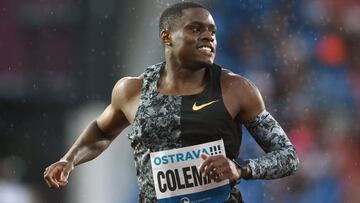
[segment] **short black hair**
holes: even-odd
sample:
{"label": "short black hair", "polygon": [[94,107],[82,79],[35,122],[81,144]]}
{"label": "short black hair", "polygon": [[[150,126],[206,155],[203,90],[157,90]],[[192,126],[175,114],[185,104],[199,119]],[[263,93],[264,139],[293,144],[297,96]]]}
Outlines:
{"label": "short black hair", "polygon": [[164,10],[160,17],[159,24],[159,33],[160,33],[164,30],[171,29],[171,25],[173,25],[174,21],[181,17],[183,15],[182,11],[186,9],[193,8],[202,8],[208,10],[208,9],[201,5],[197,3],[191,2],[179,2],[181,3],[177,3],[170,6]]}

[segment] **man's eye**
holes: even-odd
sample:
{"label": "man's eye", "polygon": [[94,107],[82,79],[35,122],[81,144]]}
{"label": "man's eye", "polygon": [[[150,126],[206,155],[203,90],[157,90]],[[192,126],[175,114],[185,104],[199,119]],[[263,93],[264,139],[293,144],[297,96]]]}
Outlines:
{"label": "man's eye", "polygon": [[191,30],[196,33],[200,31],[201,30],[197,27],[192,27]]}

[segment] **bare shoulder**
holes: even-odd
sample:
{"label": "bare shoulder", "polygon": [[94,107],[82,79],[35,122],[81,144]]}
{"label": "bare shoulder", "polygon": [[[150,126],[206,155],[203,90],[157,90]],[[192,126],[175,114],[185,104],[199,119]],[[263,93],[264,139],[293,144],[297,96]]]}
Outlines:
{"label": "bare shoulder", "polygon": [[139,75],[141,76],[133,77],[124,77],[119,80],[115,85],[112,92],[112,101],[111,103],[116,106],[126,103],[138,97],[140,94],[143,82],[143,75]]}
{"label": "bare shoulder", "polygon": [[232,110],[231,114],[242,122],[246,121],[256,116],[265,109],[263,100],[261,95],[258,89],[255,84],[248,79],[238,74],[234,73],[227,69],[223,69],[221,75],[221,84],[222,92],[224,99],[225,105],[231,107],[228,111]]}
{"label": "bare shoulder", "polygon": [[230,91],[233,93],[245,94],[254,93],[258,92],[258,89],[255,84],[248,79],[238,74],[231,72],[232,71],[226,69],[222,69],[221,77],[221,81],[222,89],[226,91]]}

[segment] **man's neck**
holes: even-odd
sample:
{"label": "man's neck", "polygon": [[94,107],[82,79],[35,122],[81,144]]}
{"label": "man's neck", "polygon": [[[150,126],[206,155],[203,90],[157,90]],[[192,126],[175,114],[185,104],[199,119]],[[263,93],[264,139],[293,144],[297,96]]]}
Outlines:
{"label": "man's neck", "polygon": [[199,69],[190,67],[186,67],[182,64],[174,62],[172,64],[169,59],[166,62],[165,68],[162,70],[160,80],[158,81],[158,85],[159,91],[165,94],[174,95],[189,95],[198,93],[203,90],[207,83],[206,76],[205,78],[206,69],[205,67]]}

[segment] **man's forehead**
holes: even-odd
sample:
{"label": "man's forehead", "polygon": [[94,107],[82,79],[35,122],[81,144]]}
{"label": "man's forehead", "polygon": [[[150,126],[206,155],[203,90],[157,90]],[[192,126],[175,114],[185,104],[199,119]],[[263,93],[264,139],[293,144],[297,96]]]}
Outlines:
{"label": "man's forehead", "polygon": [[206,9],[200,8],[189,8],[182,10],[183,14],[180,19],[182,23],[186,24],[194,22],[207,24],[211,24],[215,25],[215,23],[211,14]]}

